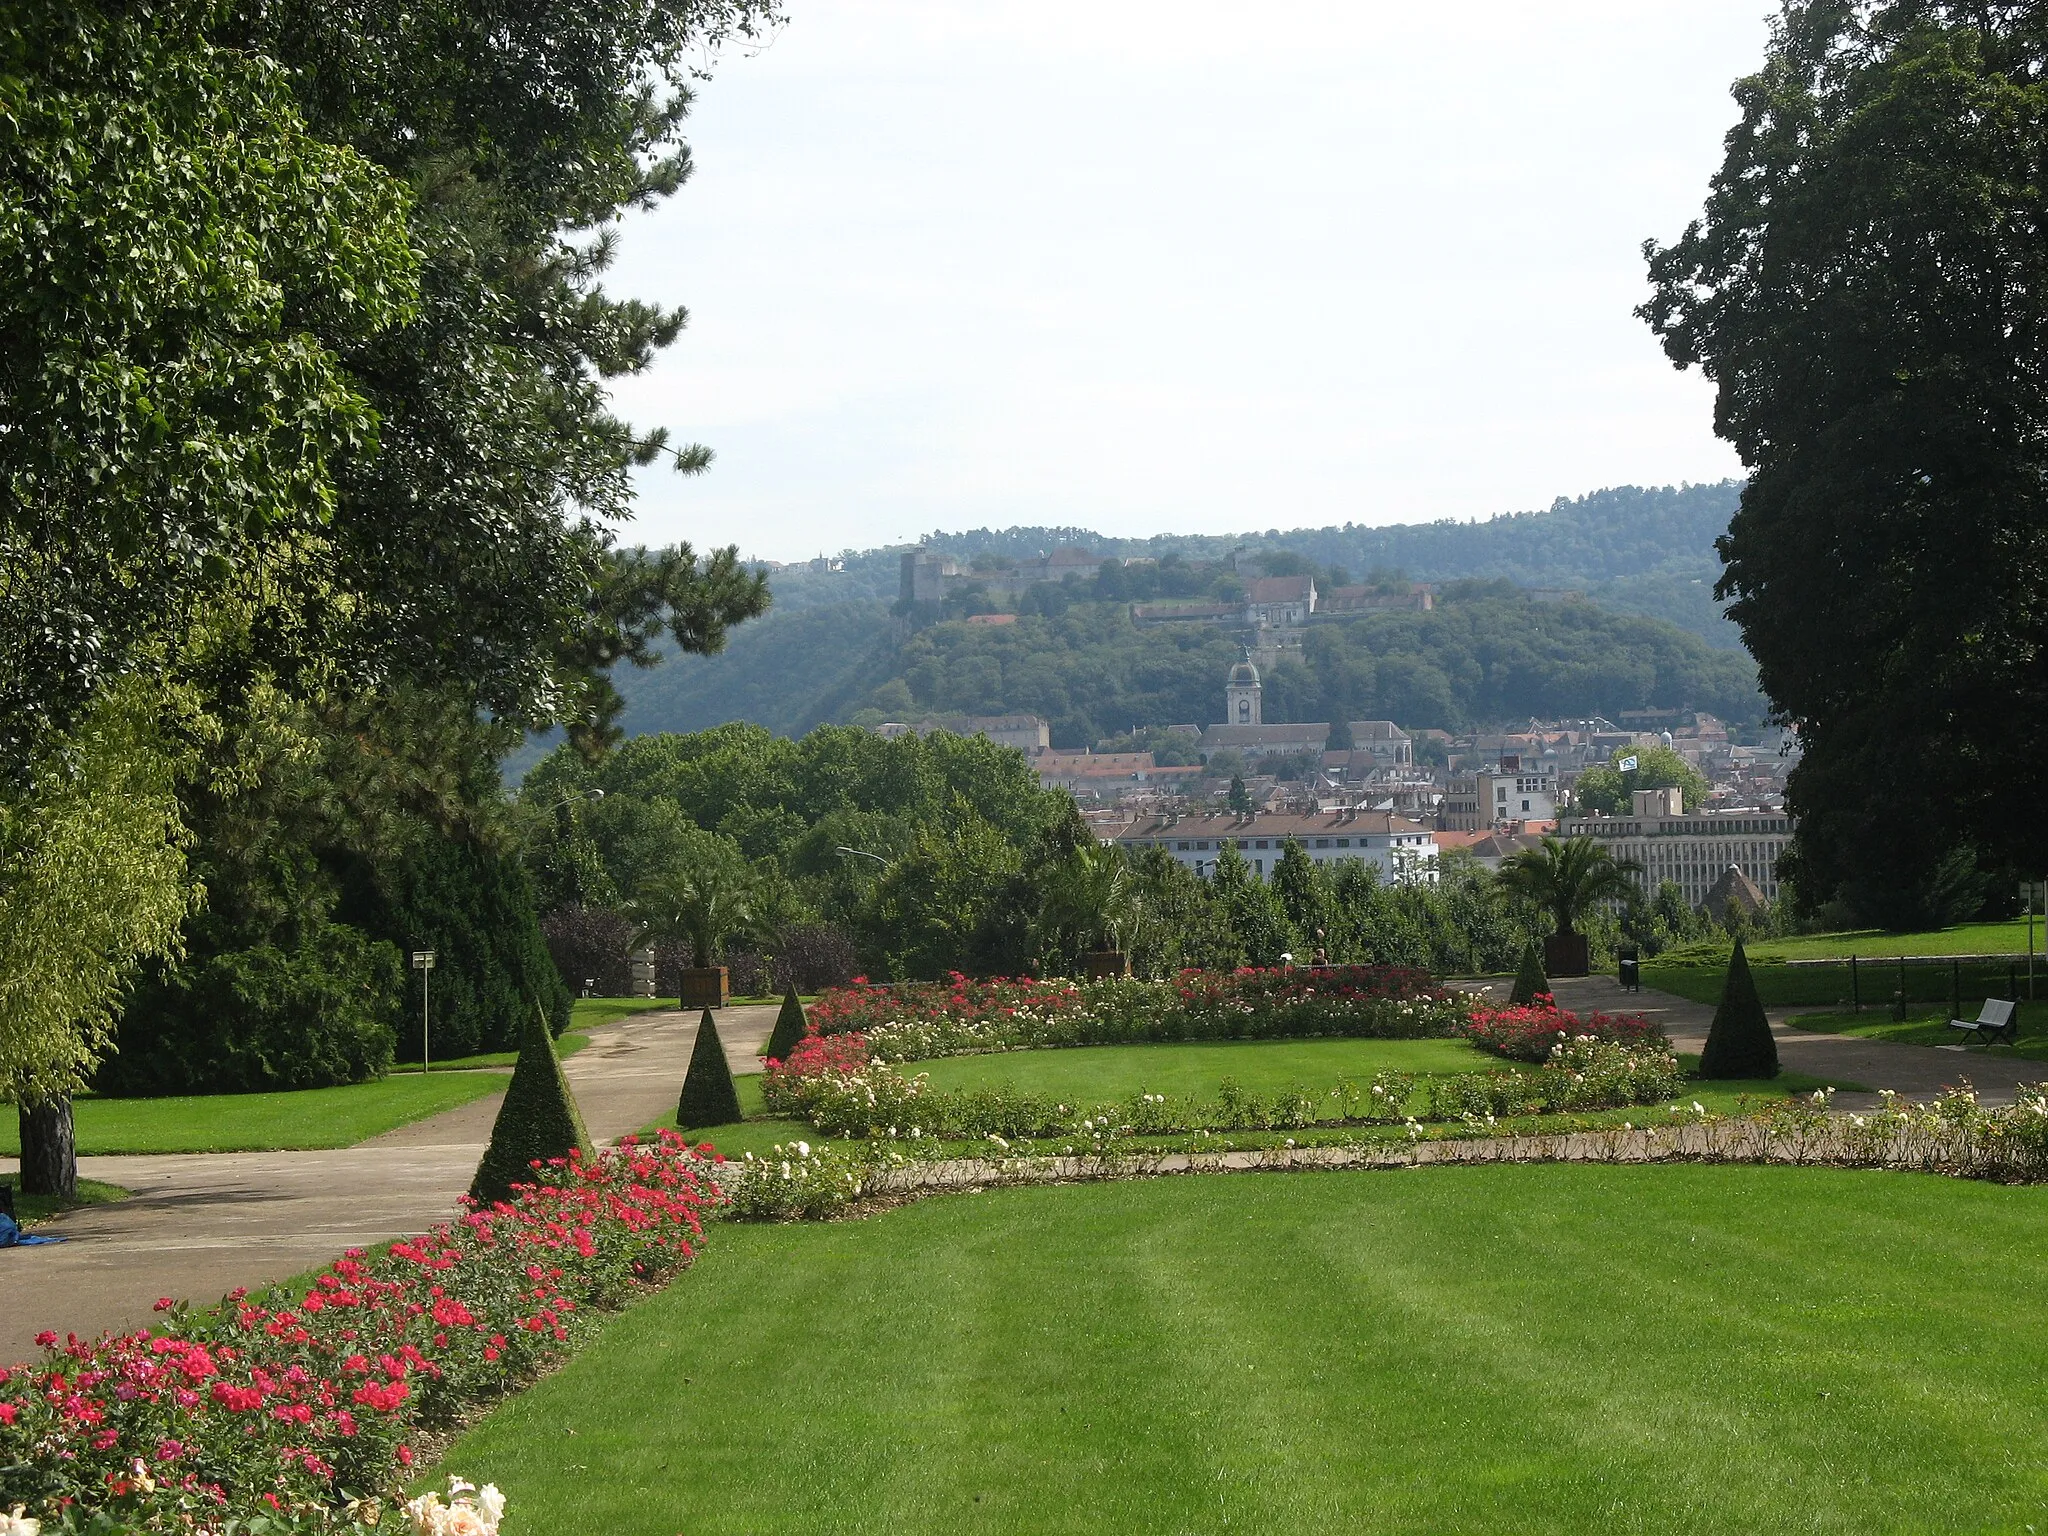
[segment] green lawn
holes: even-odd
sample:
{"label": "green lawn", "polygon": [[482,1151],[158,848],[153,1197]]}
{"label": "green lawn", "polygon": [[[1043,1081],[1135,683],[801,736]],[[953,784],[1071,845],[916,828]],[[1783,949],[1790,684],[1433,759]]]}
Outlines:
{"label": "green lawn", "polygon": [[1323,1090],[1346,1078],[1365,1082],[1381,1070],[1438,1074],[1505,1069],[1513,1064],[1460,1040],[1383,1040],[1317,1039],[1287,1041],[1174,1043],[1025,1051],[945,1058],[904,1065],[905,1073],[926,1073],[935,1089],[965,1089],[1004,1086],[1076,1104],[1122,1100],[1141,1092],[1213,1098],[1224,1078],[1234,1078],[1246,1092],[1277,1094],[1299,1084]]}
{"label": "green lawn", "polygon": [[[432,1071],[455,1071],[497,1067],[510,1067],[516,1063],[518,1051],[511,1050],[483,1053],[444,1061],[437,1058],[432,1064]],[[588,1034],[567,1031],[554,1042],[558,1059],[567,1059],[591,1044]],[[424,1069],[417,1063],[394,1064],[392,1071],[398,1073],[418,1073]]]}
{"label": "green lawn", "polygon": [[644,1012],[676,1009],[675,1000],[655,998],[579,998],[572,1001],[570,1030],[587,1030]]}
{"label": "green lawn", "polygon": [[116,1202],[130,1197],[132,1191],[114,1185],[86,1179],[78,1179],[75,1199],[68,1202],[46,1196],[23,1195],[19,1191],[19,1173],[0,1174],[0,1185],[16,1190],[14,1198],[16,1218],[20,1225],[29,1226],[65,1211],[92,1205]]}
{"label": "green lawn", "polygon": [[[1234,1077],[1247,1091],[1274,1095],[1299,1082],[1314,1088],[1332,1086],[1342,1078],[1364,1079],[1381,1070],[1446,1073],[1507,1068],[1516,1065],[1460,1041],[1303,1040],[1274,1042],[1181,1043],[1028,1051],[950,1058],[907,1064],[902,1070],[929,1073],[935,1087],[958,1090],[1005,1084],[1079,1105],[1123,1099],[1141,1091],[1208,1097],[1216,1094],[1223,1077]],[[692,1131],[692,1141],[709,1141],[726,1156],[763,1155],[780,1143],[821,1140],[820,1133],[805,1121],[766,1118],[758,1073],[734,1077],[746,1123]],[[1829,1085],[1843,1091],[1866,1091],[1863,1085],[1788,1072],[1771,1081],[1690,1081],[1682,1098],[1718,1113],[1737,1114],[1747,1099],[1806,1094]],[[1291,1138],[1300,1144],[1355,1138],[1360,1132],[1236,1132],[1225,1138],[1233,1147],[1277,1146]],[[1657,1105],[1578,1116],[1575,1123],[1591,1125],[1655,1119]],[[1188,1145],[1186,1136],[1132,1138],[1132,1148]],[[951,1148],[965,1157],[987,1153],[986,1143],[964,1141]],[[1557,1123],[1529,1117],[1513,1127],[1538,1132]],[[646,1133],[675,1126],[672,1115],[642,1129]],[[1697,1056],[1680,1055],[1682,1068],[1696,1070]],[[1059,1150],[1053,1142],[1044,1142],[1036,1150]]]}
{"label": "green lawn", "polygon": [[509,1533],[598,1529],[612,1536],[719,1536],[770,1531],[1024,1533],[1667,1533],[2025,1531],[2048,1503],[2048,1326],[2037,1307],[1982,1300],[2037,1295],[2048,1282],[2048,1189],[1839,1170],[1679,1165],[1644,1168],[1554,1165],[1150,1180],[931,1199],[856,1222],[715,1229],[694,1272],[617,1319],[579,1359],[496,1411],[448,1450],[446,1469],[507,1490]]}
{"label": "green lawn", "polygon": [[[77,1148],[81,1154],[204,1152],[344,1147],[503,1089],[508,1079],[501,1072],[436,1072],[429,1075],[405,1074],[357,1085],[304,1091],[145,1099],[81,1098],[75,1101]],[[14,1114],[0,1114],[0,1155],[19,1155],[18,1125]]]}
{"label": "green lawn", "polygon": [[[1964,1042],[1964,1035],[1948,1026],[1949,1010],[1914,1009],[1904,1021],[1894,1020],[1888,1008],[1876,1007],[1857,1012],[1843,1011],[1794,1015],[1788,1022],[1799,1029],[1926,1046],[1952,1046]],[[2015,1013],[2020,1026],[2017,1046],[2000,1045],[1985,1047],[1969,1042],[1968,1051],[2005,1059],[2018,1058],[2048,1061],[2048,1001],[2021,1002]]]}
{"label": "green lawn", "polygon": [[[1960,925],[1938,930],[1904,934],[1867,930],[1760,940],[1747,948],[1752,957],[1783,959],[1847,958],[1851,953],[1864,958],[1906,955],[1941,955],[1964,954],[2024,955],[2028,949],[2026,920],[2017,918],[2002,922]],[[2040,954],[2043,942],[2043,920],[2038,913],[2034,918],[2034,949]]]}

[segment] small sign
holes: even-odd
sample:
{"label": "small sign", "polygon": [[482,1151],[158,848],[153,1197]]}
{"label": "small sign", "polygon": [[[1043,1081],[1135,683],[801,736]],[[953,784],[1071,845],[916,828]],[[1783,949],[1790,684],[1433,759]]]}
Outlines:
{"label": "small sign", "polygon": [[411,961],[413,968],[423,970],[430,970],[434,968],[436,963],[436,953],[432,950],[414,951],[411,956]]}
{"label": "small sign", "polygon": [[1626,773],[1636,771],[1639,764],[1638,757],[1631,755],[1620,759],[1617,765],[1619,771]]}

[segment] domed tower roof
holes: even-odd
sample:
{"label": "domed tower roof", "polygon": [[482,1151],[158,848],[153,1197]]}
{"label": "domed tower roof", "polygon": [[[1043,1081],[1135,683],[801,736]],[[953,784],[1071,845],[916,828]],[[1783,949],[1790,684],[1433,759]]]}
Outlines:
{"label": "domed tower roof", "polygon": [[1228,677],[1229,684],[1245,684],[1256,685],[1260,684],[1260,676],[1254,664],[1247,660],[1234,665]]}

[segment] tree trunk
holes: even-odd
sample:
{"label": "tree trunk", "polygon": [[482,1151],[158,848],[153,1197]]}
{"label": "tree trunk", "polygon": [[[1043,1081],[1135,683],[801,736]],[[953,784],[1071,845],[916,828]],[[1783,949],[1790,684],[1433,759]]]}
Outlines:
{"label": "tree trunk", "polygon": [[72,1099],[66,1095],[38,1105],[22,1104],[18,1112],[21,1153],[20,1190],[25,1194],[53,1196],[69,1201],[76,1197],[77,1170]]}

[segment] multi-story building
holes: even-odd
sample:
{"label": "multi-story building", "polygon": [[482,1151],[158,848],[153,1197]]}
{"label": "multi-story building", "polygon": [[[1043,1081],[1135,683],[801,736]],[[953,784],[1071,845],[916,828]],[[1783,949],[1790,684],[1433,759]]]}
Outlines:
{"label": "multi-story building", "polygon": [[1324,865],[1353,860],[1376,863],[1384,879],[1435,882],[1438,848],[1431,830],[1422,823],[1385,812],[1344,809],[1310,813],[1262,812],[1247,816],[1226,812],[1187,814],[1167,813],[1136,822],[1113,839],[1121,847],[1162,849],[1200,876],[1209,877],[1224,846],[1231,843],[1257,874],[1270,875],[1288,842],[1297,842],[1312,861]]}
{"label": "multi-story building", "polygon": [[1255,578],[1245,582],[1244,619],[1248,625],[1278,627],[1299,627],[1316,611],[1317,591],[1313,579],[1305,575]]}
{"label": "multi-story building", "polygon": [[1699,907],[1728,869],[1736,869],[1769,900],[1775,902],[1779,893],[1777,862],[1790,846],[1795,823],[1782,811],[1735,809],[1687,812],[1677,788],[1635,792],[1631,813],[1621,815],[1574,816],[1559,823],[1560,837],[1584,836],[1597,839],[1618,859],[1632,860],[1642,867],[1635,881],[1647,897],[1667,879],[1678,885],[1689,905]]}
{"label": "multi-story building", "polygon": [[1525,759],[1513,754],[1503,755],[1497,765],[1470,775],[1453,776],[1448,785],[1438,823],[1446,831],[1483,831],[1511,821],[1551,821],[1557,817],[1558,771],[1555,759]]}

